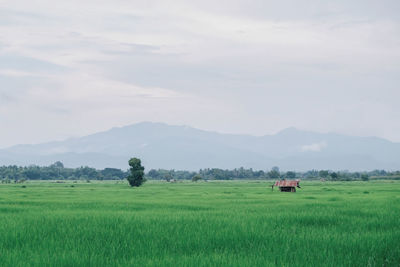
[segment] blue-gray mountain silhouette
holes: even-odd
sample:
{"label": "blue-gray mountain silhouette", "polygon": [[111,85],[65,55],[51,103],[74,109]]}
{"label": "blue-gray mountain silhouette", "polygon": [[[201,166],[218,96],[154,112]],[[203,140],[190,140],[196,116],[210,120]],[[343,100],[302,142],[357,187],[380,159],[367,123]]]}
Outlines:
{"label": "blue-gray mountain silhouette", "polygon": [[201,168],[227,168],[244,167],[267,170],[274,166],[278,166],[283,170],[299,170],[320,169],[345,170],[400,169],[400,143],[394,143],[387,140],[375,137],[356,137],[337,134],[324,134],[298,130],[294,128],[288,128],[275,135],[258,136],[226,134],[205,131],[185,126],[173,126],[162,123],[145,122],[123,127],[117,128],[83,137],[34,145],[17,145],[0,151],[0,165],[29,165],[33,164],[47,165],[59,160],[69,167],[89,166],[98,168],[113,167],[127,169],[127,162],[130,157],[140,157],[147,169],[154,168],[197,170]]}

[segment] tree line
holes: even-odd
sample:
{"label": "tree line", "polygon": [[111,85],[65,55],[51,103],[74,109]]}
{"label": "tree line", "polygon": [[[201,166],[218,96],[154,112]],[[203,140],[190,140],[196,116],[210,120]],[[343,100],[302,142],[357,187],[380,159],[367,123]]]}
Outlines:
{"label": "tree line", "polygon": [[273,167],[268,171],[248,169],[242,167],[229,170],[217,168],[211,168],[201,169],[197,172],[159,169],[151,169],[146,175],[146,179],[161,180],[202,180],[226,180],[249,179],[259,180],[264,179],[300,179],[311,180],[322,179],[336,181],[368,180],[371,179],[400,179],[400,171],[389,172],[384,170],[377,170],[366,172],[335,171],[327,170],[311,170],[303,172],[289,171],[282,172],[278,167]]}
{"label": "tree line", "polygon": [[[195,181],[202,180],[223,180],[254,179],[258,180],[267,179],[322,179],[336,181],[368,180],[371,179],[400,179],[400,171],[389,172],[384,170],[377,170],[366,172],[359,172],[320,170],[312,170],[304,172],[288,171],[280,171],[279,167],[274,167],[267,171],[241,167],[229,170],[217,168],[207,168],[196,171],[173,170],[159,169],[152,169],[145,174],[143,169],[144,179],[151,180],[164,180],[168,181],[175,180],[191,180]],[[132,175],[131,171],[112,168],[107,168],[100,170],[88,167],[70,168],[66,168],[61,162],[57,162],[48,166],[29,166],[25,167],[17,166],[4,166],[0,167],[0,181],[5,182],[31,180],[120,180],[125,179]]]}
{"label": "tree line", "polygon": [[4,166],[0,167],[0,179],[5,180],[12,180],[16,181],[27,180],[117,180],[126,178],[128,175],[128,171],[123,171],[119,169],[113,168],[106,168],[102,170],[99,170],[85,166],[86,167],[72,168],[65,168],[62,162],[57,162],[48,166],[35,166],[35,165],[23,167],[19,166]]}

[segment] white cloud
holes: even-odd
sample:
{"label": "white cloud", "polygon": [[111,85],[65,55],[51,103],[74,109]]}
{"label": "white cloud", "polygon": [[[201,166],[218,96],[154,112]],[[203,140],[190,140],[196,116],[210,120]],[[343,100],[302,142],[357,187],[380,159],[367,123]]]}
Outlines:
{"label": "white cloud", "polygon": [[304,152],[319,152],[323,150],[323,149],[327,147],[327,144],[324,140],[323,142],[315,143],[307,145],[305,145],[301,146],[301,150]]}

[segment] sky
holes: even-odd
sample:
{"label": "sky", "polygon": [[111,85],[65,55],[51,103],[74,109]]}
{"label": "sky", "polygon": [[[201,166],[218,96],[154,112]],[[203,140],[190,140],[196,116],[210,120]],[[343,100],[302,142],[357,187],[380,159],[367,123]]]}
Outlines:
{"label": "sky", "polygon": [[273,1],[265,0],[178,1],[92,0],[79,1],[39,0],[0,0],[0,148],[23,143],[37,143],[83,135],[144,121],[163,122],[176,125],[184,125],[226,133],[236,133],[257,135],[272,134],[289,127],[320,132],[333,132],[361,136],[378,136],[400,143],[400,0],[341,0],[333,1],[311,0],[304,1],[292,0]]}

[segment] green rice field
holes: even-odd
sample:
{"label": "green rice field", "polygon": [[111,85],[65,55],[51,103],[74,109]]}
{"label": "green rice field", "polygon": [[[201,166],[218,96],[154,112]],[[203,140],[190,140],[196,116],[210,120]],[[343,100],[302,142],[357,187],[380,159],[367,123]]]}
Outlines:
{"label": "green rice field", "polygon": [[188,182],[169,183],[163,182],[149,182],[138,188],[130,188],[126,182],[113,182],[68,183],[43,182],[28,182],[24,184],[0,184],[0,266],[204,266],[400,266],[400,181],[342,182],[302,182],[298,193],[282,193],[271,189],[272,182],[262,181]]}

